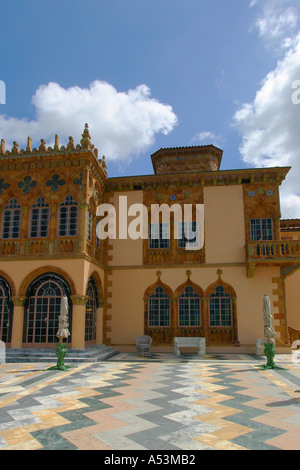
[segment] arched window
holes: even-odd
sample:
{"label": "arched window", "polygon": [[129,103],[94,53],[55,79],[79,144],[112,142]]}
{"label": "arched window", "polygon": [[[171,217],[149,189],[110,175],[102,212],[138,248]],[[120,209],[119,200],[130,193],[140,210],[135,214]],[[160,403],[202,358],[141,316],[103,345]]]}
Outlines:
{"label": "arched window", "polygon": [[210,327],[232,327],[232,298],[230,294],[226,293],[223,286],[220,285],[215,288],[215,292],[209,296],[209,311]]}
{"label": "arched window", "polygon": [[43,197],[39,197],[35,205],[31,206],[30,229],[30,238],[40,238],[48,236],[49,214],[49,205],[45,202]]}
{"label": "arched window", "polygon": [[193,286],[187,286],[184,291],[184,293],[179,296],[179,327],[197,327],[201,325],[200,314],[200,295],[195,293]]}
{"label": "arched window", "polygon": [[85,341],[92,341],[96,340],[96,317],[98,304],[97,297],[97,289],[96,284],[93,278],[90,278],[88,283],[87,292],[88,299],[86,305],[85,333]]}
{"label": "arched window", "polygon": [[67,195],[64,202],[60,204],[59,211],[59,217],[58,236],[77,236],[78,214],[78,204],[74,200],[73,196]]}
{"label": "arched window", "polygon": [[21,214],[21,207],[17,204],[17,200],[13,197],[9,202],[8,206],[4,207],[2,221],[2,239],[15,239],[19,238],[20,234]]}
{"label": "arched window", "polygon": [[[55,274],[48,273],[34,281],[30,287],[27,294],[27,300],[25,308],[26,313],[24,325],[24,336],[23,341],[30,344],[45,345],[55,343],[59,340],[56,336],[59,326],[59,322],[58,318],[61,310],[61,300],[63,296],[69,297],[70,292],[69,287],[65,281]],[[71,333],[71,311],[68,312],[69,324],[69,330]]]}
{"label": "arched window", "polygon": [[10,288],[7,282],[2,278],[0,278],[0,339],[4,342],[10,342],[11,322],[11,293]]}
{"label": "arched window", "polygon": [[166,327],[170,326],[170,299],[169,295],[165,294],[163,287],[159,286],[155,289],[154,294],[149,296],[149,327]]}

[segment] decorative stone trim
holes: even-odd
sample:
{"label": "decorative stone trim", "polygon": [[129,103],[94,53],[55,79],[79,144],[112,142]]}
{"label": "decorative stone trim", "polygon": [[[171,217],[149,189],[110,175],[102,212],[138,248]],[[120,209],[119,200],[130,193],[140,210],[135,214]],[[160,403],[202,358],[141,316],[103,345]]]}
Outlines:
{"label": "decorative stone trim", "polygon": [[89,297],[84,295],[80,296],[81,295],[72,295],[70,296],[73,304],[76,305],[85,305],[87,302]]}
{"label": "decorative stone trim", "polygon": [[26,297],[18,296],[13,296],[12,299],[14,306],[24,306],[26,299]]}

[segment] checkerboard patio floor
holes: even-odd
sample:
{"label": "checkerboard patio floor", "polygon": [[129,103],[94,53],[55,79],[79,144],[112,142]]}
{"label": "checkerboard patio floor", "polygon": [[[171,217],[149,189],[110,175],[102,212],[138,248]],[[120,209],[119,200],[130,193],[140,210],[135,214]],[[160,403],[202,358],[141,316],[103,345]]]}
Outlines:
{"label": "checkerboard patio floor", "polygon": [[300,360],[290,355],[276,355],[276,363],[285,369],[261,370],[266,358],[247,355],[209,355],[202,357],[185,355],[178,358],[172,354],[155,354],[148,358],[139,358],[135,353],[121,353],[104,362],[78,364],[70,367],[67,372],[48,370],[52,364],[33,363],[0,365],[0,450],[7,450],[127,450],[179,451],[216,450],[300,450]]}

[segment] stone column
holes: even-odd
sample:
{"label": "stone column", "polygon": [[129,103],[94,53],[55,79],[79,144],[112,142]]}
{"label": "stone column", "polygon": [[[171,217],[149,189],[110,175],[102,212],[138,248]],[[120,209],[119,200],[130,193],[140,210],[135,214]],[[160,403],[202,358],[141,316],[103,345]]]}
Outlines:
{"label": "stone column", "polygon": [[72,315],[72,349],[85,349],[85,325],[86,309],[86,305],[88,297],[84,295],[81,296],[77,295],[71,295],[71,299],[73,304]]}
{"label": "stone column", "polygon": [[96,344],[103,344],[103,304],[99,304],[101,305],[97,308],[96,317]]}
{"label": "stone column", "polygon": [[79,217],[78,221],[79,231],[79,249],[80,253],[86,253],[87,230],[88,210],[89,207],[88,204],[80,204],[79,207]]}
{"label": "stone column", "polygon": [[17,349],[22,347],[24,316],[24,306],[26,299],[26,297],[15,296],[17,297],[11,297],[14,305],[12,325],[12,329],[11,348],[13,349]]}

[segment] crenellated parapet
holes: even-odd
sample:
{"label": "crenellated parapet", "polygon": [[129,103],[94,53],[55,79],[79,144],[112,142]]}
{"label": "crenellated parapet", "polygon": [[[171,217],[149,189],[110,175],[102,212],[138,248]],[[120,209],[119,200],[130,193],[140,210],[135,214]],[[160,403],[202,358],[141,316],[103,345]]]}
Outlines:
{"label": "crenellated parapet", "polygon": [[104,155],[100,160],[98,157],[98,149],[95,148],[91,141],[88,124],[85,124],[85,126],[80,143],[75,145],[73,137],[70,135],[68,143],[66,146],[62,145],[60,147],[59,136],[55,134],[55,141],[53,147],[47,145],[45,140],[41,138],[39,147],[32,147],[32,140],[29,136],[27,140],[27,145],[25,149],[19,147],[18,142],[14,141],[11,150],[6,150],[5,140],[1,138],[0,149],[0,160],[6,159],[30,157],[52,156],[57,155],[80,154],[88,151],[92,152],[103,172],[107,177],[107,168]]}

